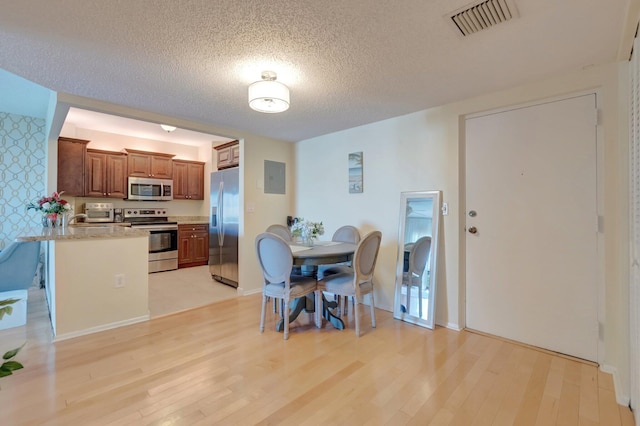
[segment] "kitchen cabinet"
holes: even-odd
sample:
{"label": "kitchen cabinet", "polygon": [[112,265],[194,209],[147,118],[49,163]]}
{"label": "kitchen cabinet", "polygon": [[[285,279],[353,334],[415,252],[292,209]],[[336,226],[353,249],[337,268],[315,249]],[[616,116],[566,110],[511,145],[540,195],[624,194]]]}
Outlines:
{"label": "kitchen cabinet", "polygon": [[57,192],[64,191],[67,196],[84,196],[85,190],[85,158],[87,147],[89,140],[76,139],[63,137],[58,137],[58,156],[57,179]]}
{"label": "kitchen cabinet", "polygon": [[178,267],[183,268],[197,266],[207,265],[209,256],[209,235],[208,224],[182,224],[178,226]]}
{"label": "kitchen cabinet", "polygon": [[220,145],[214,147],[217,152],[217,169],[220,170],[232,167],[235,167],[239,165],[240,151],[239,141],[235,140],[235,141],[230,142]]}
{"label": "kitchen cabinet", "polygon": [[118,152],[105,151],[88,149],[86,151],[86,165],[85,196],[90,197],[127,198],[127,154]]}
{"label": "kitchen cabinet", "polygon": [[140,177],[147,177],[163,179],[172,179],[173,175],[172,158],[176,155],[170,154],[158,153],[142,151],[130,149],[125,149],[128,154],[128,172],[129,176]]}
{"label": "kitchen cabinet", "polygon": [[173,190],[173,198],[177,199],[200,200],[204,200],[204,163],[200,162],[183,160],[173,160],[173,179],[174,183]]}

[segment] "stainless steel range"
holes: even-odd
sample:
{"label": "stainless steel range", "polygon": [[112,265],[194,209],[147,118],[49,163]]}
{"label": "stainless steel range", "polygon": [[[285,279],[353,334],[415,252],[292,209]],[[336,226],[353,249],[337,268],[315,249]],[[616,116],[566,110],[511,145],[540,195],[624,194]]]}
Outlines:
{"label": "stainless steel range", "polygon": [[177,222],[168,222],[168,213],[166,208],[124,208],[124,222],[130,223],[132,228],[144,229],[150,232],[149,243],[149,273],[172,270],[178,269],[178,227]]}

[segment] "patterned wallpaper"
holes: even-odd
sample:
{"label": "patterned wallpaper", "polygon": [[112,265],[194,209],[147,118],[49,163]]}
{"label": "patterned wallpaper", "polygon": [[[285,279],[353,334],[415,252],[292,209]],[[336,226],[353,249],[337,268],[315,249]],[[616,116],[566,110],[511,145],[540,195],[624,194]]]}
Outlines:
{"label": "patterned wallpaper", "polygon": [[34,211],[26,212],[26,204],[37,199],[45,194],[46,171],[47,165],[45,125],[45,119],[0,112],[0,250],[15,238],[20,230],[27,226],[39,225],[40,215]]}

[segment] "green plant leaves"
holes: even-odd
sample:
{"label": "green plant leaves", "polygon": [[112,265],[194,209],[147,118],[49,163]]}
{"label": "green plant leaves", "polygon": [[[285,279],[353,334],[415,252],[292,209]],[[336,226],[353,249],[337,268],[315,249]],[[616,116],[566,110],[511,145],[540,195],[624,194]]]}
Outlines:
{"label": "green plant leaves", "polygon": [[0,365],[0,377],[5,377],[11,375],[13,371],[18,370],[24,368],[22,364],[16,361],[9,361],[17,355],[24,346],[26,342],[18,348],[11,350],[7,352],[3,355],[3,359],[7,361]]}
{"label": "green plant leaves", "polygon": [[4,300],[0,300],[0,321],[6,315],[11,315],[13,312],[13,306],[8,306],[16,303],[22,299],[6,299]]}
{"label": "green plant leaves", "polygon": [[25,341],[25,344],[24,344],[18,348],[11,350],[7,352],[3,355],[3,359],[5,360],[9,360],[17,355],[22,348],[23,348],[26,343]]}
{"label": "green plant leaves", "polygon": [[24,368],[23,365],[18,362],[14,361],[8,361],[0,365],[0,377],[4,377],[13,374],[13,371],[18,370]]}

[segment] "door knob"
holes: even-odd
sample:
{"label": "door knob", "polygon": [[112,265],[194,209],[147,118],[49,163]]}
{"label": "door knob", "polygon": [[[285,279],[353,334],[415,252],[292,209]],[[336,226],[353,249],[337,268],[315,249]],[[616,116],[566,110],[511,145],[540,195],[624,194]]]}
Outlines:
{"label": "door knob", "polygon": [[472,234],[476,234],[477,232],[477,228],[473,226],[468,229],[468,232]]}

